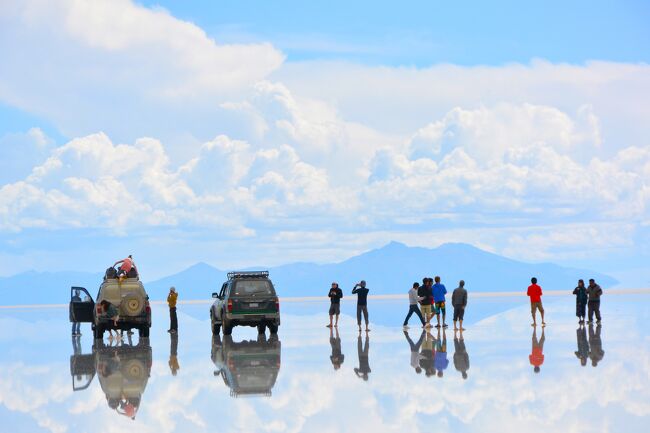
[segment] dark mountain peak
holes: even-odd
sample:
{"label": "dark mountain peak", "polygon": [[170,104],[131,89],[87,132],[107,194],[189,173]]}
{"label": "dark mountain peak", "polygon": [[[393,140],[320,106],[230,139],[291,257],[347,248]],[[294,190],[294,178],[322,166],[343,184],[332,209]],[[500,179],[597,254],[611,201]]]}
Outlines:
{"label": "dark mountain peak", "polygon": [[185,271],[193,271],[212,270],[218,270],[217,268],[204,262],[198,262],[193,265],[189,266]]}

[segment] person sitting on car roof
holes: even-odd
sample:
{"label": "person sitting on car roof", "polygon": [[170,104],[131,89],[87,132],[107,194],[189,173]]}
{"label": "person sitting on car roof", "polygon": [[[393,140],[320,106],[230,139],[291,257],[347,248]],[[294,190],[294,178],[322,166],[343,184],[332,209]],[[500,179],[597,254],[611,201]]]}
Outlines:
{"label": "person sitting on car roof", "polygon": [[126,258],[118,261],[114,263],[114,267],[121,263],[121,265],[118,271],[117,278],[126,278],[131,270],[134,269],[137,275],[137,268],[133,261],[132,255],[130,255]]}

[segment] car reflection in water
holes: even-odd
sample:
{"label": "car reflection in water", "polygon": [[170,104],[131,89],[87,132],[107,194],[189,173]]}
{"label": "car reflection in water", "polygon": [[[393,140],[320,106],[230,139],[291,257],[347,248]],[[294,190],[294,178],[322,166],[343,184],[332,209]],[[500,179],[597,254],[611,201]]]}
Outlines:
{"label": "car reflection in water", "polygon": [[230,335],[224,336],[222,341],[220,335],[215,335],[212,340],[211,358],[217,368],[214,372],[214,376],[221,375],[225,383],[230,389],[231,397],[250,396],[271,396],[271,391],[276,381],[281,365],[281,343],[276,334],[271,335],[268,340],[264,334],[259,334],[256,340],[245,340],[235,343]]}
{"label": "car reflection in water", "polygon": [[106,396],[108,406],[120,414],[134,419],[141,403],[141,399],[149,379],[152,365],[152,350],[148,338],[141,338],[135,346],[130,341],[113,346],[106,346],[103,341],[96,341],[91,354],[82,354],[80,348],[73,343],[74,353],[70,359],[70,367],[73,384],[73,391],[80,391],[88,389],[96,373],[102,390]]}

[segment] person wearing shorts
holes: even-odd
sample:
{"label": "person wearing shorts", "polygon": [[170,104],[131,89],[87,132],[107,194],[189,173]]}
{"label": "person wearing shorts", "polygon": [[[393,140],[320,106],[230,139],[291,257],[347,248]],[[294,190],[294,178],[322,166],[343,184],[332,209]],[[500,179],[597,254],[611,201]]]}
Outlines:
{"label": "person wearing shorts", "polygon": [[459,285],[454,291],[452,295],[452,304],[454,311],[453,315],[454,327],[455,331],[457,328],[457,322],[460,321],[460,329],[464,331],[463,326],[464,313],[467,303],[467,292],[464,287],[465,283],[464,280],[460,280]]}
{"label": "person wearing shorts", "polygon": [[[340,300],[343,296],[343,293],[336,282],[332,282],[328,297],[330,298],[331,302],[329,310],[329,315],[330,323],[326,326],[332,329],[332,326],[337,327],[340,313]],[[336,316],[335,324],[333,325],[333,317]]]}
{"label": "person wearing shorts", "polygon": [[431,293],[430,278],[423,278],[423,283],[418,289],[418,296],[420,299],[420,309],[421,313],[425,319],[425,327],[430,327],[430,322],[432,314],[431,305],[432,300]]}
{"label": "person wearing shorts", "polygon": [[536,326],[536,311],[539,311],[541,316],[542,322],[542,326],[543,328],[546,324],[544,320],[544,311],[543,306],[541,301],[542,291],[541,287],[537,283],[537,278],[534,277],[530,279],[532,284],[527,288],[527,294],[530,298],[531,308],[531,313],[533,321],[532,326]]}
{"label": "person wearing shorts", "polygon": [[432,287],[432,291],[434,300],[434,305],[437,322],[436,328],[440,328],[441,325],[440,320],[440,315],[442,312],[442,326],[447,328],[446,319],[446,307],[445,296],[447,292],[446,287],[440,282],[441,280],[439,276],[435,276],[435,283]]}

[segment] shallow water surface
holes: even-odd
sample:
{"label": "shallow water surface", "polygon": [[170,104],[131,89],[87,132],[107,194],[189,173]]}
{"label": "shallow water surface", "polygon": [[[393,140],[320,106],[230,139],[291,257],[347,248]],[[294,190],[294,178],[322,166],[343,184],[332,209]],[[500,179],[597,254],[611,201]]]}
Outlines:
{"label": "shallow water surface", "polygon": [[72,339],[65,308],[0,310],[0,432],[79,432],[324,431],[478,431],[487,432],[612,431],[645,432],[650,418],[650,333],[646,324],[650,316],[649,295],[619,295],[603,299],[603,326],[577,327],[572,297],[548,297],[545,301],[549,325],[544,329],[531,327],[526,298],[478,298],[467,308],[465,333],[443,330],[423,333],[413,318],[407,333],[400,326],[408,307],[401,301],[370,301],[371,332],[357,333],[353,303],[344,303],[338,333],[327,328],[327,305],[322,302],[283,303],[279,337],[258,337],[254,328],[235,328],[232,337],[211,337],[207,305],[179,305],[180,331],[176,339],[165,332],[169,321],[164,306],[155,306],[151,339],[93,342],[88,324],[83,324],[81,339]]}

